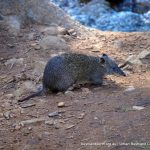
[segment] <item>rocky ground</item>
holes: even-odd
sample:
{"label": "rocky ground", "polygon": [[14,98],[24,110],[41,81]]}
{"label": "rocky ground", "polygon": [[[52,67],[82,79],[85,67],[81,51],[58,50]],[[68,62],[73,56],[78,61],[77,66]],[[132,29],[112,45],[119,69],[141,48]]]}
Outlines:
{"label": "rocky ground", "polygon": [[[83,36],[73,29],[68,30],[54,25],[50,27],[35,25],[27,28],[23,29],[16,35],[8,33],[7,29],[0,30],[0,90],[0,149],[7,150],[40,150],[38,149],[47,150],[87,150],[91,149],[94,150],[98,149],[103,150],[148,150],[150,147],[150,121],[149,117],[150,113],[150,67],[149,63],[150,39],[150,33],[125,33],[103,32],[87,29]],[[63,52],[69,52],[71,51],[84,53],[97,56],[102,53],[106,53],[117,60],[118,64],[128,64],[124,67],[127,77],[106,76],[104,86],[97,87],[86,85],[78,89],[64,93],[50,94],[46,96],[36,97],[19,105],[17,100],[28,95],[37,89],[41,84],[42,75],[45,64],[50,57]]]}

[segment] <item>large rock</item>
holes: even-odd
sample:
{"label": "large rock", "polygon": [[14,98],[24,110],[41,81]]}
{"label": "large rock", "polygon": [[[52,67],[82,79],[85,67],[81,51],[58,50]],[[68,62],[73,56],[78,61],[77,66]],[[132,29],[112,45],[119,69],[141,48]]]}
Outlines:
{"label": "large rock", "polygon": [[46,25],[55,24],[68,28],[72,27],[73,24],[76,28],[79,27],[79,24],[74,21],[68,16],[65,13],[65,12],[55,5],[48,0],[25,0],[0,0],[0,13],[1,19],[5,20],[7,25],[11,27],[19,29],[22,26],[32,22],[33,23],[37,23]]}
{"label": "large rock", "polygon": [[43,49],[56,50],[67,50],[68,48],[67,44],[64,39],[60,38],[62,37],[52,36],[48,36],[44,37],[41,41],[40,39],[39,44]]}
{"label": "large rock", "polygon": [[142,64],[138,57],[136,55],[132,55],[128,57],[126,61],[127,64],[132,64],[141,65]]}
{"label": "large rock", "polygon": [[65,28],[58,26],[50,26],[48,27],[44,27],[40,29],[40,32],[45,35],[53,35],[54,36],[59,35],[63,35],[68,34],[68,32]]}
{"label": "large rock", "polygon": [[145,50],[141,52],[138,56],[138,57],[143,64],[150,64],[150,50],[148,51],[149,50]]}
{"label": "large rock", "polygon": [[19,59],[13,58],[8,60],[5,62],[6,67],[7,66],[10,65],[19,64],[23,64],[24,60],[23,58],[17,58]]}
{"label": "large rock", "polygon": [[150,64],[150,50],[145,50],[143,51],[137,55],[132,55],[127,58],[126,63],[129,64],[141,65],[142,64]]}

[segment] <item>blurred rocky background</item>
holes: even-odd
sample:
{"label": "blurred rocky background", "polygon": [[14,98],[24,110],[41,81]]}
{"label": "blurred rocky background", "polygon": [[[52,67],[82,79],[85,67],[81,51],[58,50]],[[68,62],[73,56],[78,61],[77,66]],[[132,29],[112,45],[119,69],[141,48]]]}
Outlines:
{"label": "blurred rocky background", "polygon": [[150,0],[50,0],[53,2],[61,8],[65,10],[68,14],[72,16],[73,19],[77,20],[83,24],[84,25],[95,28],[105,31],[121,31],[125,32],[144,31],[150,31]]}

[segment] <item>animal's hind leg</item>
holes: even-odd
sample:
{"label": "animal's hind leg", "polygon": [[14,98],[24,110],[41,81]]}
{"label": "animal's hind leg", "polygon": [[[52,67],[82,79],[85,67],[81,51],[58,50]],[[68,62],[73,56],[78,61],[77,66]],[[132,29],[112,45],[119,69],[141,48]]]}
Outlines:
{"label": "animal's hind leg", "polygon": [[73,86],[74,82],[75,81],[71,78],[67,77],[67,75],[63,77],[56,83],[58,84],[56,84],[58,91],[66,91]]}

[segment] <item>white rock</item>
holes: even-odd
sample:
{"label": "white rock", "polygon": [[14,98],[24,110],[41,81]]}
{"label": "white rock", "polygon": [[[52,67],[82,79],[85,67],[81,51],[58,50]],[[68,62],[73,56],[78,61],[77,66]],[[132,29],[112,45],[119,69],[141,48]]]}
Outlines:
{"label": "white rock", "polygon": [[131,92],[135,90],[134,86],[130,86],[124,90],[126,91],[124,92]]}
{"label": "white rock", "polygon": [[43,122],[48,119],[46,118],[36,118],[34,119],[22,121],[18,124],[21,124],[22,126],[27,125],[34,124],[38,123]]}
{"label": "white rock", "polygon": [[94,117],[94,120],[98,120],[98,117]]}
{"label": "white rock", "polygon": [[12,94],[8,94],[5,96],[9,99],[13,98],[15,96]]}
{"label": "white rock", "polygon": [[74,95],[75,94],[71,91],[67,91],[64,93],[66,96],[73,97]]}
{"label": "white rock", "polygon": [[32,127],[28,127],[28,130],[32,130]]}
{"label": "white rock", "polygon": [[34,47],[38,44],[36,43],[31,43],[30,46],[32,47]]}
{"label": "white rock", "polygon": [[146,108],[142,106],[133,106],[133,108],[132,106],[133,110],[142,110]]}

